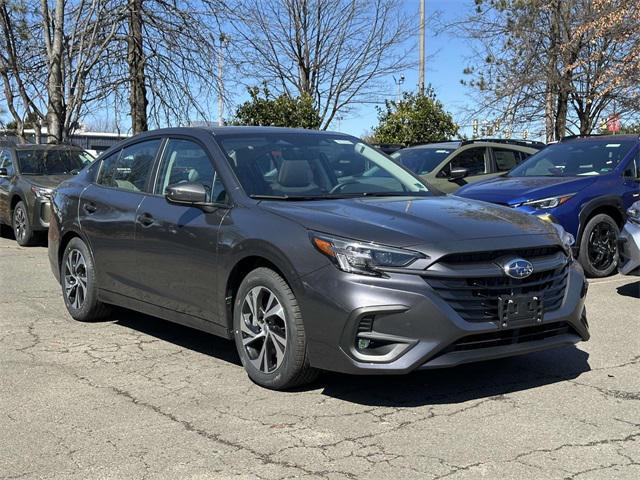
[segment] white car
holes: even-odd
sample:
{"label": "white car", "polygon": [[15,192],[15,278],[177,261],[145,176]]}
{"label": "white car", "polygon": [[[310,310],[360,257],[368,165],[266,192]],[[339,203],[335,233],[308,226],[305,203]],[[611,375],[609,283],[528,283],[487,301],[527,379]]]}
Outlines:
{"label": "white car", "polygon": [[636,275],[640,276],[640,201],[636,202],[627,210],[628,220],[619,238],[619,252],[620,256],[619,265],[619,273],[626,275]]}

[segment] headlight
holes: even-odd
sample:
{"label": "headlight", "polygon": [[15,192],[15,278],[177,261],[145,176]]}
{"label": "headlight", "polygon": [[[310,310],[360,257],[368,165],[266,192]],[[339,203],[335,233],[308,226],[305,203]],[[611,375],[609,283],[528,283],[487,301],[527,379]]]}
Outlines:
{"label": "headlight", "polygon": [[629,220],[635,223],[639,223],[640,225],[640,203],[636,203],[629,208],[627,210],[627,215]]}
{"label": "headlight", "polygon": [[550,223],[555,229],[565,249],[569,253],[571,253],[571,248],[575,243],[575,239],[573,235],[565,230],[562,226],[556,223]]}
{"label": "headlight", "polygon": [[331,259],[339,269],[349,273],[356,273],[368,275],[379,275],[379,269],[406,267],[416,260],[425,256],[417,252],[374,244],[362,242],[320,234],[312,233],[311,238],[313,245],[322,253]]}
{"label": "headlight", "polygon": [[521,205],[531,206],[531,207],[539,209],[548,209],[557,207],[561,205],[570,199],[574,194],[574,193],[566,195],[548,198],[537,200],[532,200],[522,203]]}
{"label": "headlight", "polygon": [[45,198],[50,199],[52,195],[53,190],[41,187],[35,186],[31,186],[31,190],[37,198]]}

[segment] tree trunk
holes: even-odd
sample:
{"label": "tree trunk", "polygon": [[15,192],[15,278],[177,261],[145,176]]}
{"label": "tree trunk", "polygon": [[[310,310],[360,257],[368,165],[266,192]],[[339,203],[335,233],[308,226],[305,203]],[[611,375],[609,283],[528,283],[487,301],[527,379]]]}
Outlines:
{"label": "tree trunk", "polygon": [[[53,34],[49,39],[47,52],[49,68],[47,82],[48,103],[47,108],[47,115],[48,141],[51,143],[59,143],[65,141],[64,130],[66,111],[64,101],[64,91],[62,65],[62,60],[64,25],[64,0],[56,0],[53,23]],[[49,9],[47,0],[42,0],[43,20],[45,24],[45,32],[50,32],[51,27],[50,20]]]}
{"label": "tree trunk", "polygon": [[134,134],[140,133],[148,130],[147,106],[148,102],[146,94],[145,75],[145,62],[143,46],[142,11],[143,0],[129,0],[128,4],[129,26],[129,35],[127,36],[128,52],[127,59],[129,71],[129,76],[130,90],[129,97],[132,128]]}
{"label": "tree trunk", "polygon": [[552,90],[552,87],[549,82],[547,82],[545,96],[545,129],[546,141],[547,143],[555,140],[555,125],[554,116],[555,100],[555,96]]}
{"label": "tree trunk", "polygon": [[557,105],[555,119],[555,140],[560,141],[566,134],[566,129],[568,106],[568,100],[569,96],[567,91],[563,88],[558,95],[557,100]]}

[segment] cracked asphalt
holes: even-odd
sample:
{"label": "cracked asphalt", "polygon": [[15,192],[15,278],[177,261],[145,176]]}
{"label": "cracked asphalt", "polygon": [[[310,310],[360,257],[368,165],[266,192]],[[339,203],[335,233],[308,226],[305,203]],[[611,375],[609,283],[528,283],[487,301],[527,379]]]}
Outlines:
{"label": "cracked asphalt", "polygon": [[0,242],[0,479],[226,479],[230,478],[423,479],[531,478],[544,479],[640,479],[640,280],[636,277],[615,277],[591,282],[587,303],[593,339],[577,346],[514,358],[399,377],[356,377],[325,373],[315,384],[298,392],[278,393],[257,387],[247,379],[231,342],[130,311],[118,310],[108,322],[82,324],[67,315],[58,286],[50,272],[45,247],[19,248],[13,240],[2,238]]}

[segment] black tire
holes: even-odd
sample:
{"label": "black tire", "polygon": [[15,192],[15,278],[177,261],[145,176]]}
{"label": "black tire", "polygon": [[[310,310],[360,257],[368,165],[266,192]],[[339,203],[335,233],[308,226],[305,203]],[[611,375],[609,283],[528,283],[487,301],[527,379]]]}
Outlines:
{"label": "black tire", "polygon": [[19,201],[14,208],[12,216],[12,225],[16,242],[21,246],[28,246],[33,245],[35,235],[29,217],[27,208],[23,201]]}
{"label": "black tire", "polygon": [[587,223],[583,231],[580,243],[578,259],[584,270],[586,275],[591,278],[600,278],[608,276],[612,274],[617,270],[618,258],[618,239],[620,231],[616,222],[608,214],[598,214],[591,218]]}
{"label": "black tire", "polygon": [[[249,273],[241,283],[234,301],[234,334],[236,345],[241,361],[251,380],[263,387],[276,390],[283,390],[310,383],[317,377],[318,371],[310,366],[306,349],[307,345],[304,327],[300,310],[294,294],[283,278],[271,269],[265,268],[257,268]],[[262,319],[254,320],[252,315],[243,312],[254,312],[249,303],[250,293],[258,292],[255,297],[254,309],[262,312]],[[283,317],[276,315],[269,316],[264,314],[277,309],[277,305],[282,307]],[[286,346],[280,360],[277,357],[278,344]],[[271,295],[274,295],[279,305],[272,304]],[[277,342],[277,338],[283,339],[284,332],[286,342]],[[263,362],[260,360],[264,348]],[[251,342],[244,345],[245,339]]]}
{"label": "black tire", "polygon": [[[94,264],[92,256],[87,246],[81,239],[76,237],[67,244],[63,255],[60,273],[62,291],[65,305],[69,313],[76,321],[96,321],[102,319],[110,314],[110,307],[98,300],[98,291]],[[79,253],[84,267],[80,267],[80,263],[76,263],[78,258]],[[84,290],[82,287],[82,279],[84,279]],[[76,285],[75,293],[73,287],[74,283]]]}

